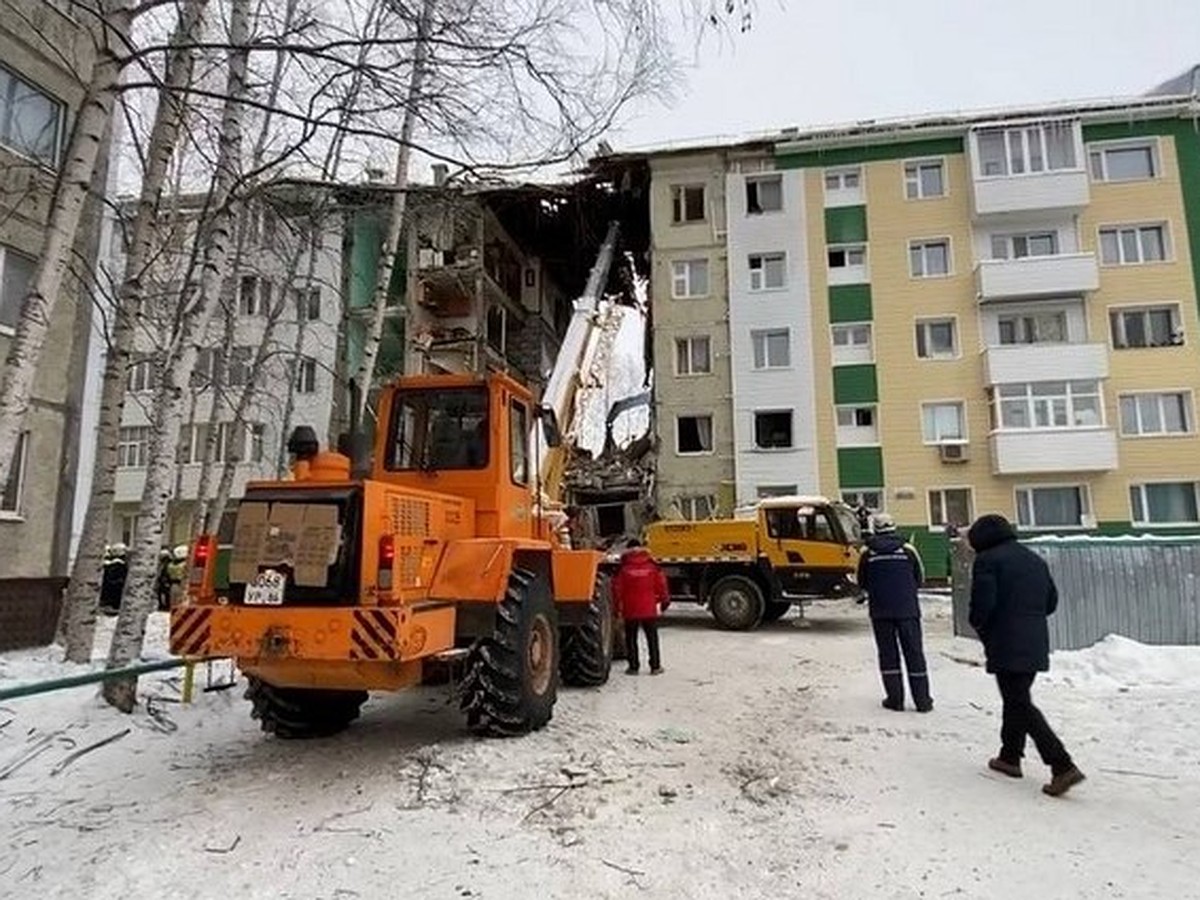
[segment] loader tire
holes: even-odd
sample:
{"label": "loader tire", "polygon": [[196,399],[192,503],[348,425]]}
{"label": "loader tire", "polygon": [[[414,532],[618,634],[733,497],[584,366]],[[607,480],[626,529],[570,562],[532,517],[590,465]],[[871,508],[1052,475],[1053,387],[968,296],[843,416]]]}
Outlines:
{"label": "loader tire", "polygon": [[784,617],[791,608],[792,604],[786,601],[767,600],[766,602],[762,619],[762,623],[766,624],[774,622]]}
{"label": "loader tire", "polygon": [[298,739],[328,737],[343,731],[359,716],[361,707],[369,695],[364,691],[276,687],[250,675],[245,696],[252,704],[252,718],[259,720],[263,731],[282,739]]}
{"label": "loader tire", "polygon": [[466,711],[469,728],[477,734],[495,736],[519,735],[541,728],[551,720],[559,680],[557,611],[545,579],[523,569],[514,569],[510,575],[504,599],[497,605],[494,635],[476,640],[470,650],[463,687],[462,708]]}
{"label": "loader tire", "polygon": [[585,622],[580,625],[565,627],[560,630],[561,650],[560,676],[563,684],[578,687],[593,687],[602,685],[608,681],[611,672],[614,633],[611,589],[607,576],[600,574],[597,578],[593,597],[588,606]]}
{"label": "loader tire", "polygon": [[710,609],[719,626],[724,629],[741,631],[750,630],[758,626],[765,612],[765,600],[760,586],[749,578],[739,575],[727,575],[716,582],[712,587],[710,593]]}

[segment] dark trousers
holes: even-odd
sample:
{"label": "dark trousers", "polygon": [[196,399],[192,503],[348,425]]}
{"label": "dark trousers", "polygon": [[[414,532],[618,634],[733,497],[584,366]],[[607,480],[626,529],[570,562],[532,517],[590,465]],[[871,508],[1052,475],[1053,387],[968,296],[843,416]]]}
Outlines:
{"label": "dark trousers", "polygon": [[996,679],[1003,702],[1000,759],[1018,765],[1023,757],[1027,735],[1031,737],[1042,759],[1051,769],[1053,774],[1059,774],[1071,768],[1073,764],[1071,758],[1062,743],[1031,699],[1031,688],[1036,676],[1032,673],[996,672]]}
{"label": "dark trousers", "polygon": [[901,667],[901,652],[908,672],[909,686],[915,705],[920,708],[931,704],[928,674],[923,647],[921,623],[918,617],[896,619],[873,619],[872,624],[877,648],[880,671],[887,701],[892,705],[902,706],[904,701],[903,673]]}
{"label": "dark trousers", "polygon": [[640,666],[638,642],[638,632],[639,626],[645,634],[648,647],[650,669],[655,670],[661,668],[660,646],[657,621],[653,619],[629,620],[624,621],[626,650],[628,666],[631,670],[638,670]]}

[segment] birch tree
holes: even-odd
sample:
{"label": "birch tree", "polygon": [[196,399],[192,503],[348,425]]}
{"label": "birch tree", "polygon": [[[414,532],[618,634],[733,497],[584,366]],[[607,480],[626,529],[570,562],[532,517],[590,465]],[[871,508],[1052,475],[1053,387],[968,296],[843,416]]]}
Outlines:
{"label": "birch tree", "polygon": [[6,484],[52,318],[72,254],[84,205],[117,98],[122,61],[120,51],[128,40],[134,12],[128,0],[98,0],[99,24],[96,28],[96,58],[87,89],[70,136],[64,163],[56,185],[43,245],[20,314],[0,379],[0,484]]}
{"label": "birch tree", "polygon": [[93,478],[81,536],[64,605],[64,635],[67,660],[81,663],[91,658],[102,565],[115,490],[119,433],[126,395],[126,376],[134,343],[135,318],[143,300],[146,273],[151,261],[153,236],[159,218],[159,202],[179,135],[185,103],[180,90],[191,81],[195,52],[189,45],[195,43],[207,0],[186,0],[182,7],[166,65],[145,155],[145,168],[129,239],[124,273],[112,311],[112,325],[102,381]]}

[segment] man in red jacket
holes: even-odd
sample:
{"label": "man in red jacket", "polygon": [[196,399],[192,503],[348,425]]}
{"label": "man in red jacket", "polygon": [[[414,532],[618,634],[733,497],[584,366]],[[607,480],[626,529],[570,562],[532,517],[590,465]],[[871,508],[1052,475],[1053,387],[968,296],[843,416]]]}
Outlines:
{"label": "man in red jacket", "polygon": [[639,626],[646,635],[652,676],[662,673],[657,621],[659,609],[665,610],[669,607],[668,581],[648,550],[636,539],[622,556],[619,570],[613,581],[613,594],[617,613],[624,621],[628,667],[625,674],[637,674],[640,667],[637,637]]}

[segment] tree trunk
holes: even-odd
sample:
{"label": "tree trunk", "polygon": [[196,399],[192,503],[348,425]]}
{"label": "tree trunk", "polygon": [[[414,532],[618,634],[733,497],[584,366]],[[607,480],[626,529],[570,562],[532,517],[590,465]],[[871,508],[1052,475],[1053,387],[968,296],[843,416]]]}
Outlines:
{"label": "tree trunk", "polygon": [[362,358],[355,377],[360,388],[359,407],[359,421],[363,420],[374,376],[374,372],[381,342],[389,289],[396,256],[404,223],[411,153],[411,146],[428,58],[428,40],[435,0],[423,0],[417,27],[413,61],[400,133],[394,184],[395,190],[372,303],[370,325],[364,344]]}
{"label": "tree trunk", "polygon": [[122,53],[131,29],[132,13],[128,0],[103,0],[101,7],[105,28],[98,31],[96,62],[68,144],[66,160],[57,183],[42,248],[0,378],[0,484],[6,483],[30,400],[41,356],[72,251],[104,136],[110,124],[119,84]]}
{"label": "tree trunk", "polygon": [[134,324],[143,293],[143,276],[150,258],[152,237],[155,231],[159,200],[179,135],[184,100],[179,91],[191,81],[195,52],[185,46],[194,43],[207,0],[190,0],[183,6],[166,65],[163,85],[148,140],[145,170],[138,200],[125,267],[114,310],[112,332],[102,380],[93,478],[80,541],[72,569],[63,615],[66,658],[73,662],[87,662],[91,658],[102,568],[103,553],[109,531],[115,487],[119,435],[126,394],[126,373],[134,342]]}
{"label": "tree trunk", "polygon": [[[128,665],[140,656],[148,617],[155,603],[154,591],[163,523],[170,497],[170,473],[175,457],[181,414],[182,390],[178,381],[189,376],[197,357],[195,341],[203,334],[216,306],[229,262],[233,216],[230,199],[240,169],[247,80],[250,0],[232,0],[230,11],[230,46],[226,94],[220,124],[219,143],[213,187],[212,220],[205,233],[198,235],[204,255],[197,302],[192,308],[190,290],[185,288],[181,309],[185,310],[155,400],[149,462],[139,515],[139,529],[131,558],[125,594],[106,664],[111,669]],[[108,702],[122,711],[131,712],[136,704],[137,678],[106,681],[102,692]]]}

